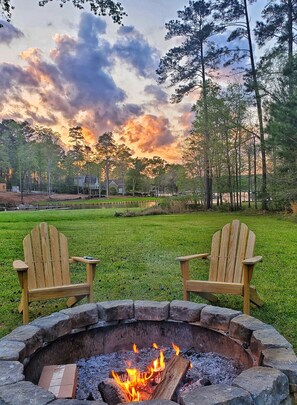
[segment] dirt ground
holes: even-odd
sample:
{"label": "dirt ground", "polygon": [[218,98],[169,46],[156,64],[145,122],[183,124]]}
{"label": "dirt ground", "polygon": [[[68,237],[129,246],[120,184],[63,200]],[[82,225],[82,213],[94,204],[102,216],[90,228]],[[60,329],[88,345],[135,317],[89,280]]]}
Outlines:
{"label": "dirt ground", "polygon": [[[24,194],[23,200],[25,204],[30,204],[43,201],[53,201],[70,200],[74,200],[79,198],[83,198],[85,197],[81,195],[78,197],[77,195],[73,194],[54,194],[56,193],[51,194],[50,200],[47,194],[38,194],[32,193],[30,194]],[[10,192],[0,192],[0,204],[10,204],[17,205],[21,203],[21,195],[20,193]]]}

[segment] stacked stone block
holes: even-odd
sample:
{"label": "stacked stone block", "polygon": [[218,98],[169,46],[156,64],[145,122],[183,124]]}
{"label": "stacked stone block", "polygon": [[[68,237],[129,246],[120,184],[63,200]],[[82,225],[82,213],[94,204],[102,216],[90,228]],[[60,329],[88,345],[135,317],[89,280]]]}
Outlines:
{"label": "stacked stone block", "polygon": [[[270,405],[293,405],[297,390],[297,358],[290,343],[272,327],[252,317],[230,309],[184,301],[161,302],[147,301],[118,300],[91,304],[85,304],[34,320],[30,324],[18,327],[9,334],[0,340],[0,405],[44,405],[48,404],[55,405],[103,405],[98,401],[84,401],[69,399],[56,399],[53,394],[28,381],[25,381],[24,366],[29,362],[32,355],[60,337],[91,329],[102,328],[123,323],[145,321],[186,323],[194,325],[198,325],[229,337],[250,352],[255,361],[255,366],[244,371],[233,381],[232,386],[221,384],[197,388],[187,394],[182,395],[180,401],[182,405],[234,405],[239,404]],[[154,400],[156,401],[144,401],[144,405],[174,405],[172,401]]]}

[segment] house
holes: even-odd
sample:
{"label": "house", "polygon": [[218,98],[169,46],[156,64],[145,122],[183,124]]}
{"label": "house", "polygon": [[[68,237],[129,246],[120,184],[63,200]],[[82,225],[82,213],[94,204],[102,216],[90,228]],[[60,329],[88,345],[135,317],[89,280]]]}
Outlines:
{"label": "house", "polygon": [[87,176],[75,176],[74,179],[74,184],[75,186],[83,189],[88,188],[86,189],[97,190],[99,189],[99,185],[97,177],[89,175],[85,175]]}
{"label": "house", "polygon": [[[115,191],[114,194],[121,194],[121,195],[125,194],[125,185],[123,180],[109,180],[109,192],[112,194],[113,189]],[[105,187],[104,188],[105,190]]]}
{"label": "house", "polygon": [[[100,190],[100,195],[106,195],[106,181],[99,182],[97,177],[89,175],[84,176],[78,176],[74,177],[74,185],[79,188],[83,190],[85,189],[89,190],[93,194],[98,194]],[[123,180],[118,180],[109,180],[109,193],[114,195],[121,194],[121,195],[125,194],[125,185]]]}

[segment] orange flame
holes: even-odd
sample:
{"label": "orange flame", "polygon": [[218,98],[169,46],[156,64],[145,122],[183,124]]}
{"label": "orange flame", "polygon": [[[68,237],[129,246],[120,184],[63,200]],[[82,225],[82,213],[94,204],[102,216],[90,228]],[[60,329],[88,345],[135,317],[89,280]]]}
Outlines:
{"label": "orange flame", "polygon": [[[111,372],[112,376],[116,382],[126,394],[129,401],[130,402],[145,400],[144,393],[148,381],[153,379],[158,376],[159,373],[165,369],[165,364],[164,353],[160,350],[158,358],[153,361],[151,366],[148,366],[146,371],[142,372],[137,369],[127,368],[126,371],[127,374],[125,382],[119,375],[113,371]],[[133,343],[133,351],[134,349],[138,350],[136,345]]]}
{"label": "orange flame", "polygon": [[164,355],[162,351],[160,351],[160,357],[154,360],[153,363],[153,372],[159,372],[165,369],[165,364]]}
{"label": "orange flame", "polygon": [[158,345],[155,343],[153,343],[152,346],[153,348],[158,349],[159,349]]}
{"label": "orange flame", "polygon": [[175,351],[176,356],[178,356],[180,352],[180,348],[172,342],[172,346]]}
{"label": "orange flame", "polygon": [[134,342],[133,347],[134,354],[135,352],[136,354],[139,353],[139,350],[136,344]]}

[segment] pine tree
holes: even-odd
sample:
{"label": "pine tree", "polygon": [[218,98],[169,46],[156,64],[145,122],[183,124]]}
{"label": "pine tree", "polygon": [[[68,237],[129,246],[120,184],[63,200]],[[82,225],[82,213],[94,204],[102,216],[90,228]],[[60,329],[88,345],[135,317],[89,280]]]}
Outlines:
{"label": "pine tree", "polygon": [[205,204],[207,208],[211,208],[212,204],[212,176],[208,154],[209,142],[210,140],[208,126],[209,122],[208,117],[207,94],[208,85],[207,83],[212,71],[216,69],[225,53],[226,49],[216,45],[214,41],[215,37],[223,31],[222,27],[214,22],[213,15],[213,6],[211,2],[205,0],[189,1],[189,6],[185,6],[183,11],[178,11],[178,20],[171,20],[165,26],[168,31],[165,38],[168,40],[177,37],[183,39],[180,45],[170,49],[167,53],[161,60],[157,71],[160,83],[168,82],[175,88],[175,92],[171,98],[173,102],[180,102],[184,96],[195,90],[199,89],[201,93],[201,97],[204,102],[204,106],[203,110],[205,126],[203,133],[204,139],[204,167],[205,189]]}

